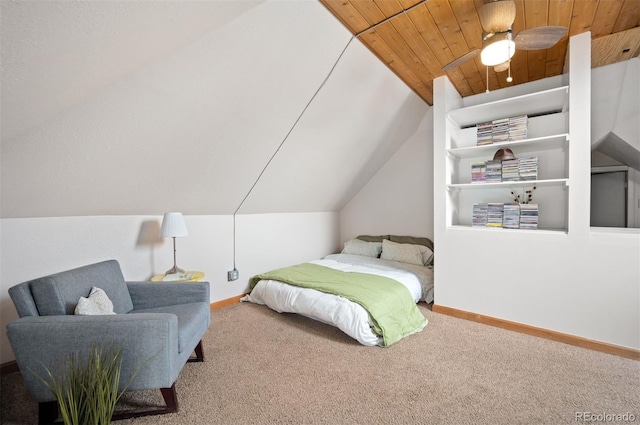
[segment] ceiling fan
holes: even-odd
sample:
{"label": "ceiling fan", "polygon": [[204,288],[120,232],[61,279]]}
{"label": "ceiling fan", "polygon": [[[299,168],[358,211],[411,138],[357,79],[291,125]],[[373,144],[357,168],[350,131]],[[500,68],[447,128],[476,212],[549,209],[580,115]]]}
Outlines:
{"label": "ceiling fan", "polygon": [[514,54],[516,49],[521,50],[538,50],[550,48],[563,38],[567,32],[567,28],[560,26],[543,26],[522,30],[514,36],[512,30],[512,25],[516,16],[516,8],[513,0],[495,0],[484,4],[479,11],[480,21],[483,29],[482,38],[482,49],[475,49],[442,67],[442,71],[447,71],[460,65],[480,54],[482,63],[487,66],[493,66],[496,72],[500,72],[509,68],[511,58]]}

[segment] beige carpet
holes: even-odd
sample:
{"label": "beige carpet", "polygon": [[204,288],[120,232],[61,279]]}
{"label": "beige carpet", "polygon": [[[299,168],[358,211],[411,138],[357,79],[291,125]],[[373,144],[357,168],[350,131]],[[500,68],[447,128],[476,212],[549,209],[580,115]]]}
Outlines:
{"label": "beige carpet", "polygon": [[[603,414],[601,423],[628,423],[623,421],[611,421],[615,415],[632,414],[640,424],[640,362],[588,350],[434,313],[421,303],[420,308],[430,322],[424,331],[387,348],[361,346],[335,328],[295,315],[278,314],[263,306],[239,304],[212,313],[212,325],[205,339],[206,363],[187,363],[176,384],[180,408],[179,413],[120,421],[118,424],[475,424],[577,424],[576,412],[591,412],[589,424]],[[37,405],[31,401],[18,373],[2,379],[1,409],[3,424],[37,424]],[[130,403],[160,400],[156,392],[142,392],[129,396]]]}

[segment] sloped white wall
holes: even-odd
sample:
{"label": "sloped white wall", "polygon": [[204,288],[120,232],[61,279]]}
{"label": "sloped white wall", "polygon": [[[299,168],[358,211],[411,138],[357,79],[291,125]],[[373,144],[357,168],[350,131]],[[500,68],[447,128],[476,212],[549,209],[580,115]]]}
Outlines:
{"label": "sloped white wall", "polygon": [[431,108],[426,106],[421,111],[423,118],[419,130],[408,140],[403,145],[363,188],[356,194],[340,213],[340,233],[341,243],[362,234],[390,234],[433,237],[433,114]]}
{"label": "sloped white wall", "polygon": [[[406,89],[405,84],[390,72],[374,72],[382,63],[363,45],[354,38],[332,74],[284,143],[240,211],[244,213],[292,211],[339,211],[404,142],[416,133],[428,105],[414,93]],[[344,99],[344,93],[350,93],[349,99]]]}
{"label": "sloped white wall", "polygon": [[[190,214],[232,214],[339,58],[352,35],[316,0],[259,2],[2,2],[2,99],[1,216],[10,218],[98,215],[145,215],[177,210]],[[420,123],[407,121],[417,97],[357,40],[352,42],[329,79],[295,129],[246,206],[245,213],[327,211],[341,207],[395,151],[404,138],[388,136],[399,132],[409,137]],[[310,167],[299,158],[313,158]]]}
{"label": "sloped white wall", "polygon": [[592,124],[591,128],[592,134],[592,145],[600,142],[609,132],[613,132],[630,144],[640,150],[640,98],[640,58],[636,57],[627,61],[612,64],[592,69]]}

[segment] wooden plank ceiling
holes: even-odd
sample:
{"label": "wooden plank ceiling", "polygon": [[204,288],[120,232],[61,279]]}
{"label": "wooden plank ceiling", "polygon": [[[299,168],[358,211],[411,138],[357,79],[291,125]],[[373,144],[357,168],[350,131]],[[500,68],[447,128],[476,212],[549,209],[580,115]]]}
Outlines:
{"label": "wooden plank ceiling", "polygon": [[[364,0],[318,0],[331,12],[404,82],[429,104],[433,105],[433,79],[444,74],[442,67],[472,50],[482,47],[482,30],[478,12],[486,0]],[[488,73],[489,91],[557,75],[563,72],[569,37],[590,30],[592,37],[592,66],[600,66],[636,57],[640,52],[640,0],[515,0],[516,16],[513,26],[514,35],[522,30],[547,25],[565,26],[569,33],[554,46],[545,50],[517,50],[511,61],[511,84],[506,81],[507,71],[496,73],[491,66]],[[484,92],[487,88],[486,68],[477,57],[445,73],[463,97]]]}

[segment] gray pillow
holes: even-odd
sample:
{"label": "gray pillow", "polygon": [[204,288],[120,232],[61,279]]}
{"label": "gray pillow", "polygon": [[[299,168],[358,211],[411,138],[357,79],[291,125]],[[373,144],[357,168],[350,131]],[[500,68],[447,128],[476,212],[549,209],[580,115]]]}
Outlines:
{"label": "gray pillow", "polygon": [[432,261],[433,257],[433,251],[424,245],[406,244],[393,242],[388,240],[382,240],[382,248],[381,259],[425,266],[429,265]]}
{"label": "gray pillow", "polygon": [[353,239],[346,242],[343,249],[342,254],[349,254],[367,256],[377,258],[379,257],[382,251],[382,242],[368,242],[357,239]]}

